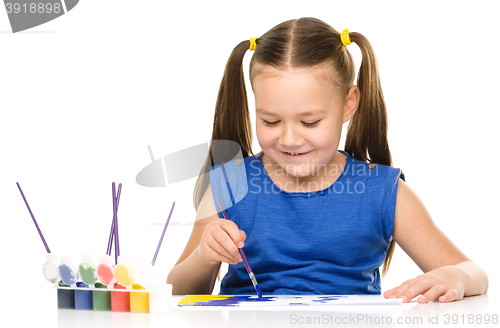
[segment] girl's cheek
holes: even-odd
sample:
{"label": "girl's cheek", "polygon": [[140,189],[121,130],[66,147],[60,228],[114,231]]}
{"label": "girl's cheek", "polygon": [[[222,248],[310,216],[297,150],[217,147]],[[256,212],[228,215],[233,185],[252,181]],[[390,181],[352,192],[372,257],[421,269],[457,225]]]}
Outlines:
{"label": "girl's cheek", "polygon": [[270,132],[265,130],[266,129],[262,128],[257,127],[256,130],[257,137],[260,143],[261,142],[264,146],[264,144],[269,144],[267,143],[271,142],[272,137]]}

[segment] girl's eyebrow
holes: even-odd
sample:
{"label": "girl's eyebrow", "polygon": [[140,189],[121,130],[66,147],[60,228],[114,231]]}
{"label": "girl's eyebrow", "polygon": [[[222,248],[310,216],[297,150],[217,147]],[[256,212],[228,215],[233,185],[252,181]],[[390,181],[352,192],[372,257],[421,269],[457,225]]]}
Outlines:
{"label": "girl's eyebrow", "polygon": [[[303,112],[298,114],[298,116],[311,116],[315,115],[322,114],[326,113],[326,110],[320,109],[313,109],[315,110],[311,110]],[[261,108],[257,108],[256,111],[257,113],[261,115],[274,116],[278,116],[277,114],[273,113]]]}

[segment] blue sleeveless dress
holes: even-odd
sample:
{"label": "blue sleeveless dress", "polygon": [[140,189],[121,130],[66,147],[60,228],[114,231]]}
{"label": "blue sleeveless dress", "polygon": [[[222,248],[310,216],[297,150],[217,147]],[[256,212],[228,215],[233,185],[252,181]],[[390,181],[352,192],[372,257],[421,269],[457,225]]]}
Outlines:
{"label": "blue sleeveless dress", "polygon": [[[400,169],[379,164],[371,165],[354,158],[344,151],[338,150],[347,156],[346,165],[337,180],[325,189],[309,192],[287,192],[275,185],[264,168],[261,154],[229,162],[213,167],[209,174],[214,201],[220,218],[224,218],[217,201],[221,199],[230,220],[246,233],[244,251],[253,270],[263,294],[381,294],[379,267],[383,264],[393,234],[397,189],[399,178],[406,179]],[[255,294],[254,288],[242,261],[236,265],[229,265],[228,272],[222,280],[220,294]]]}

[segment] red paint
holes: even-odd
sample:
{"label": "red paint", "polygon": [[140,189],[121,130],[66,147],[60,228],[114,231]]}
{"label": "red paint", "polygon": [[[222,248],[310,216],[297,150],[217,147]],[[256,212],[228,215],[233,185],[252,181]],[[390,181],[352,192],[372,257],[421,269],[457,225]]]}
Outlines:
{"label": "red paint", "polygon": [[107,286],[112,285],[114,282],[114,266],[110,265],[106,263],[102,263],[98,266],[97,271],[97,273],[98,277],[102,284],[103,284]]}
{"label": "red paint", "polygon": [[[116,312],[130,312],[130,296],[128,291],[126,292],[111,291],[111,311]],[[125,287],[117,283],[114,284],[114,289],[126,289]]]}

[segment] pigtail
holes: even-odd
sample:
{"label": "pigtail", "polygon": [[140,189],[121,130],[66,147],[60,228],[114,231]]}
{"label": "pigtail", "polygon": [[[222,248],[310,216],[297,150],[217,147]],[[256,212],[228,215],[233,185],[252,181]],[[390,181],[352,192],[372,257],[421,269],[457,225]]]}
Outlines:
{"label": "pigtail", "polygon": [[[362,53],[362,60],[358,76],[357,85],[360,89],[361,97],[357,111],[351,119],[348,128],[346,139],[345,150],[358,160],[391,166],[392,162],[387,139],[387,116],[386,107],[379,77],[377,61],[373,49],[368,41],[361,33],[349,33],[350,40],[358,45]],[[368,150],[369,159],[367,155]]]}
{"label": "pigtail", "polygon": [[[358,76],[357,85],[360,90],[361,96],[358,108],[349,123],[346,139],[345,147],[345,151],[361,161],[375,163],[392,166],[392,160],[389,148],[387,134],[387,115],[385,103],[380,81],[377,62],[372,46],[369,42],[361,33],[349,33],[350,40],[358,45],[362,54],[362,60]],[[392,240],[387,252],[382,271],[382,276],[386,276],[395,248],[395,241]]]}
{"label": "pigtail", "polygon": [[[227,62],[219,90],[215,110],[214,121],[211,141],[224,140],[228,140],[236,142],[240,145],[243,157],[248,157],[250,152],[252,156],[254,155],[251,149],[252,141],[251,121],[249,113],[247,96],[242,65],[244,56],[250,45],[250,41],[246,40],[237,45],[233,50]],[[209,179],[208,172],[210,172],[212,166],[219,165],[232,159],[235,155],[234,150],[223,146],[223,143],[212,142],[207,158],[201,171],[195,186],[193,196],[193,203],[196,211],[209,183]]]}

